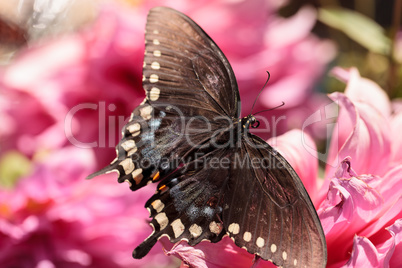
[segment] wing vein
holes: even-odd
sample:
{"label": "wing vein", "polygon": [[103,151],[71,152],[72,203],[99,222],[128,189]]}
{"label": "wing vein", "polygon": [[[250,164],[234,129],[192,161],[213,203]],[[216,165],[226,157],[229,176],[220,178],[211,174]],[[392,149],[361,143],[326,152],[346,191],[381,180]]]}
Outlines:
{"label": "wing vein", "polygon": [[197,78],[200,85],[204,88],[205,92],[209,95],[210,99],[212,99],[219,108],[223,111],[226,116],[230,117],[225,110],[216,100],[209,92],[201,82],[200,78],[198,74],[195,70],[196,70],[194,64],[194,63],[195,62],[191,61],[193,66],[193,70]]}

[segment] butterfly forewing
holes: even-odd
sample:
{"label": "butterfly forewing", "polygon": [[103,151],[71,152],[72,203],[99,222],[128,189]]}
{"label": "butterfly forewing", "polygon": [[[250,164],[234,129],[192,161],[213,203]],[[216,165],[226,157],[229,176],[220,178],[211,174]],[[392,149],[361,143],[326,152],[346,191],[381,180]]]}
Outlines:
{"label": "butterfly forewing", "polygon": [[215,117],[224,115],[230,117],[238,117],[238,107],[239,95],[235,78],[232,70],[226,58],[216,45],[201,28],[185,15],[169,8],[158,7],[152,9],[148,16],[145,39],[146,43],[143,72],[143,85],[149,100],[156,103],[168,103],[186,116],[204,116],[212,120]]}
{"label": "butterfly forewing", "polygon": [[[132,190],[142,187],[151,181],[156,181],[175,169],[184,161],[183,157],[187,156],[191,158],[194,147],[200,146],[210,139],[210,134],[220,128],[225,128],[225,124],[216,123],[221,117],[230,118],[238,115],[238,103],[239,95],[235,78],[227,60],[215,43],[206,35],[202,29],[186,16],[178,12],[168,8],[157,7],[152,9],[148,16],[145,38],[146,42],[143,69],[143,85],[146,92],[146,98],[143,103],[135,109],[128,123],[123,130],[123,137],[117,148],[117,157],[111,165],[89,176],[90,178],[106,172],[115,171],[119,173],[119,182],[128,181]],[[226,125],[230,123],[226,119]]]}

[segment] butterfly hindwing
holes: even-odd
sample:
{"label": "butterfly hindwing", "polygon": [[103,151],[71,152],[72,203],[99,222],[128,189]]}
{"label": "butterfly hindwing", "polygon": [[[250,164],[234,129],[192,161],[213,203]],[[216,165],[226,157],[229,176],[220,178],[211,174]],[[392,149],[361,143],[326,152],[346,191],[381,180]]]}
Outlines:
{"label": "butterfly hindwing", "polygon": [[[167,176],[158,186],[157,192],[148,201],[146,205],[152,219],[151,224],[155,231],[132,253],[135,258],[142,258],[162,236],[167,236],[172,243],[185,239],[190,245],[194,245],[205,239],[217,243],[225,233],[234,239],[235,244],[264,259],[284,267],[322,267],[326,260],[325,240],[315,210],[304,188],[300,189],[301,182],[284,158],[265,142],[253,135],[249,141],[241,140],[239,147],[212,150],[209,146],[206,153]],[[230,163],[226,168],[219,168],[215,162]],[[227,138],[224,134],[221,139]]]}
{"label": "butterfly hindwing", "polygon": [[195,245],[204,240],[212,242],[219,242],[225,233],[221,219],[224,189],[229,178],[229,170],[216,170],[206,169],[206,167],[211,165],[211,161],[227,156],[228,149],[217,149],[204,154],[193,161],[187,164],[165,178],[158,186],[156,193],[147,201],[146,206],[152,219],[151,224],[154,231],[145,241],[134,250],[133,254],[134,258],[141,258],[148,253],[157,240],[166,235],[172,242],[177,242],[181,240],[186,240],[191,246]]}
{"label": "butterfly hindwing", "polygon": [[296,173],[283,157],[264,141],[253,135],[249,135],[247,140],[243,139],[241,149],[237,150],[237,159],[233,158],[229,186],[226,194],[223,215],[224,226],[237,245],[245,248],[251,253],[256,254],[266,260],[271,260],[277,265],[285,267],[322,267],[326,260],[326,251],[325,238],[317,215],[308,195]]}

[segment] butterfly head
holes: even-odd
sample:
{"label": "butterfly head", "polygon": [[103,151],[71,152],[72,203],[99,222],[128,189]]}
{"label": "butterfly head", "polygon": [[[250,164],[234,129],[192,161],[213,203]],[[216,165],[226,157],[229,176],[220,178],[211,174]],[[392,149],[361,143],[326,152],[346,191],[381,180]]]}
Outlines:
{"label": "butterfly head", "polygon": [[255,115],[249,115],[243,118],[242,118],[241,122],[244,130],[245,128],[247,131],[250,127],[255,128],[259,127],[260,123],[254,116]]}

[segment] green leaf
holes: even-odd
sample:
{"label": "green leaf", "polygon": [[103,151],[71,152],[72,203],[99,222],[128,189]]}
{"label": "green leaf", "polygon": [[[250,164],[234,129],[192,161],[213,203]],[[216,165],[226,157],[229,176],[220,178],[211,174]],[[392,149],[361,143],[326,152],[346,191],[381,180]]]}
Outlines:
{"label": "green leaf", "polygon": [[32,165],[30,161],[27,157],[20,153],[16,151],[10,151],[3,155],[0,159],[0,187],[8,188],[12,188],[16,183],[19,179],[31,173],[32,169]]}
{"label": "green leaf", "polygon": [[325,24],[333,28],[340,30],[353,40],[369,50],[373,52],[382,54],[389,55],[391,48],[391,40],[386,36],[383,28],[373,20],[357,12],[351,10],[339,8],[320,8],[318,14],[318,19]]}

